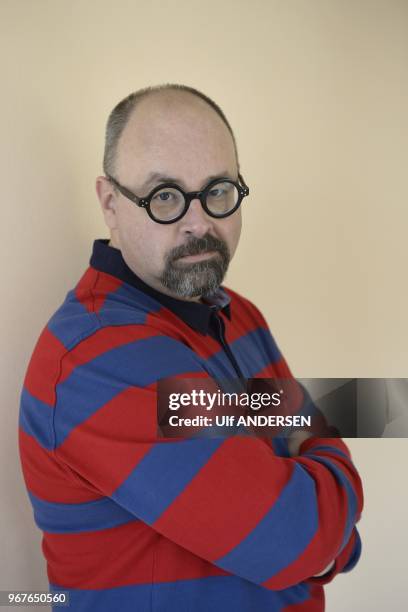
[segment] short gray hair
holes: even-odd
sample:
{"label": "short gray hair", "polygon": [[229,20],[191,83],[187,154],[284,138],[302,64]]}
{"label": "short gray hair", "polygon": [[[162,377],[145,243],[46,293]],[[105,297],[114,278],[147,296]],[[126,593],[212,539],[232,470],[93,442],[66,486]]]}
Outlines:
{"label": "short gray hair", "polygon": [[105,135],[105,143],[103,163],[103,169],[106,175],[112,176],[115,171],[115,166],[118,142],[129,119],[138,102],[149,95],[156,92],[169,90],[174,91],[182,91],[190,93],[203,100],[218,114],[227,127],[232,137],[237,160],[238,164],[237,147],[235,137],[232,129],[224,113],[218,105],[210,98],[203,93],[196,89],[185,85],[177,84],[165,84],[161,85],[147,87],[138,90],[130,94],[119,102],[111,112],[108,118]]}

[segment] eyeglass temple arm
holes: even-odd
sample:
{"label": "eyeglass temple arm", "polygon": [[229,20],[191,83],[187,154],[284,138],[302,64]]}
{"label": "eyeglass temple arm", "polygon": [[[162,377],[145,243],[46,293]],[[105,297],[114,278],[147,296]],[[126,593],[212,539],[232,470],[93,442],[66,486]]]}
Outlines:
{"label": "eyeglass temple arm", "polygon": [[135,194],[119,183],[116,179],[109,175],[105,175],[111,183],[126,197],[132,201],[139,206],[144,207],[144,206],[141,202],[142,198],[139,197]]}

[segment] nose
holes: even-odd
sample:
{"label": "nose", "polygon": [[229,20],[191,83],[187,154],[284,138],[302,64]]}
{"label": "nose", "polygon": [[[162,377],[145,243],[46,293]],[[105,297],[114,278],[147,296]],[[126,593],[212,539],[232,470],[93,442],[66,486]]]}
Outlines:
{"label": "nose", "polygon": [[202,206],[199,198],[194,198],[190,203],[189,207],[187,212],[181,220],[182,230],[184,233],[198,237],[204,236],[213,226],[213,220],[205,211]]}

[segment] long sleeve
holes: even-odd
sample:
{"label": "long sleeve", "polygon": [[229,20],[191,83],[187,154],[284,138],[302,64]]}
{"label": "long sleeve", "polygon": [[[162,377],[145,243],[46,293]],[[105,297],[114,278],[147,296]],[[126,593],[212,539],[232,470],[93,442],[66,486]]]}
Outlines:
{"label": "long sleeve", "polygon": [[157,374],[199,376],[206,375],[192,351],[175,340],[146,332],[145,337],[119,346],[93,356],[79,346],[64,358],[56,390],[56,401],[52,423],[52,451],[58,465],[74,474],[97,495],[112,500],[119,516],[124,512],[144,522],[168,539],[221,569],[272,590],[279,590],[298,583],[320,572],[335,558],[336,566],[328,576],[311,580],[324,582],[345,569],[356,549],[356,523],[361,515],[363,500],[361,481],[343,440],[311,438],[301,445],[299,456],[291,458],[277,456],[271,445],[260,439],[242,436],[228,438],[172,440],[157,438],[156,395]]}

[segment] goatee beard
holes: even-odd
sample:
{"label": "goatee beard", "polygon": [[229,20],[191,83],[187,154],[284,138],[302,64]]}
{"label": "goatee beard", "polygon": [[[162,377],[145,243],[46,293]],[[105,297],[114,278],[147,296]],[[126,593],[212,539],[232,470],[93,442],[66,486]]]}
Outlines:
{"label": "goatee beard", "polygon": [[[224,279],[230,260],[230,254],[227,244],[223,241],[207,233],[202,239],[194,237],[187,243],[172,250],[166,258],[164,270],[159,279],[163,286],[174,294],[183,298],[204,297],[215,293]],[[185,256],[201,254],[208,252],[216,252],[203,261],[184,263],[178,259]]]}

